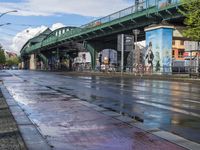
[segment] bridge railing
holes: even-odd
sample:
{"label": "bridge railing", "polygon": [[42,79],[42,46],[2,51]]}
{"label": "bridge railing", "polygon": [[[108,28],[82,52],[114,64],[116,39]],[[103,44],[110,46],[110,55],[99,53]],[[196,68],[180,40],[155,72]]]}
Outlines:
{"label": "bridge railing", "polygon": [[[104,23],[106,23],[112,21],[116,19],[118,19],[131,14],[134,13],[141,11],[147,8],[147,1],[142,1],[144,2],[139,3],[136,5],[134,5],[125,9],[121,10],[117,12],[104,17],[96,20],[87,24],[81,26],[81,28],[89,28],[98,26]],[[155,1],[157,0],[152,0]],[[155,3],[154,4],[155,6]]]}
{"label": "bridge railing", "polygon": [[108,22],[114,21],[113,20],[121,18],[131,14],[139,12],[151,7],[156,6],[157,6],[159,10],[160,9],[167,6],[179,3],[181,1],[179,0],[144,0],[144,1],[139,3],[136,5],[134,5],[125,9],[121,10],[117,12],[102,18],[96,20],[87,24],[81,26],[81,28],[89,28],[98,26]]}
{"label": "bridge railing", "polygon": [[104,17],[91,22],[87,24],[83,25],[78,28],[65,33],[64,35],[59,38],[60,39],[72,36],[78,34],[82,32],[84,32],[96,27],[100,26],[104,24],[127,16],[138,12],[143,11],[150,8],[155,7],[156,7],[159,9],[157,10],[162,9],[168,6],[170,6],[178,4],[181,1],[179,0],[144,0],[143,2],[139,3],[136,5],[134,5],[119,11]]}

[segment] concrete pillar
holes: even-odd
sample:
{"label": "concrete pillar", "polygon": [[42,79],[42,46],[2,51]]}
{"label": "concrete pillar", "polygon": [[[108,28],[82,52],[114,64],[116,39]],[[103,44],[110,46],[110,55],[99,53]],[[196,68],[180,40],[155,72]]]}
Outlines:
{"label": "concrete pillar", "polygon": [[84,46],[86,49],[86,50],[90,52],[91,58],[91,64],[92,70],[95,70],[96,66],[96,63],[97,53],[94,47],[90,44],[86,42],[85,41]]}
{"label": "concrete pillar", "polygon": [[31,54],[30,59],[30,65],[29,66],[30,70],[36,70],[36,59],[35,54]]}
{"label": "concrete pillar", "polygon": [[25,69],[25,62],[23,60],[21,63],[21,69]]}
{"label": "concrete pillar", "polygon": [[166,74],[171,74],[172,72],[172,45],[173,29],[175,29],[171,26],[165,25],[157,25],[152,27],[148,27],[145,29],[146,35],[146,44],[148,48],[145,55],[145,66],[147,66],[147,69],[150,65],[153,73]]}
{"label": "concrete pillar", "polygon": [[41,53],[37,55],[40,57],[41,61],[41,70],[44,70],[48,68],[48,61],[47,57],[43,54],[41,54]]}

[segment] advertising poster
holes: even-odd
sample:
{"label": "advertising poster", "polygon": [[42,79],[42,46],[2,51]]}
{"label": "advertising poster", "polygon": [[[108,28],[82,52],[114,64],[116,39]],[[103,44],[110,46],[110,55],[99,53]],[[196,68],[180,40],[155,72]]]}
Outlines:
{"label": "advertising poster", "polygon": [[145,66],[150,67],[151,67],[153,72],[156,73],[171,73],[172,55],[172,41],[173,29],[171,28],[160,28],[158,29],[146,31],[146,42],[147,50],[145,56]]}

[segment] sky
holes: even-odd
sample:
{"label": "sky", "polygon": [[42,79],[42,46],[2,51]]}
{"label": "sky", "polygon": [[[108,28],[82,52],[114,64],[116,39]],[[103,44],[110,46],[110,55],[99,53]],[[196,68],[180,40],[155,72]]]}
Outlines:
{"label": "sky", "polygon": [[[0,12],[1,14],[8,11],[17,10],[16,12],[9,13],[0,17],[0,43],[5,50],[15,52],[19,54],[19,52],[22,47],[27,41],[29,39],[33,37],[44,30],[48,27],[53,30],[65,26],[80,26],[88,23],[97,19],[115,12],[133,5],[133,0],[0,0]],[[1,25],[6,23],[11,23],[10,25],[6,25],[2,26]]]}

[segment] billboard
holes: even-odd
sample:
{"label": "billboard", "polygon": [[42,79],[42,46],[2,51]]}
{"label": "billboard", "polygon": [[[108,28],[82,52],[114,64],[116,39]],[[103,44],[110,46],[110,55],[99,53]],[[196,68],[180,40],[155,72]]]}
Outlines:
{"label": "billboard", "polygon": [[145,66],[150,66],[153,68],[153,72],[170,73],[171,73],[172,55],[172,42],[173,28],[164,28],[162,27],[160,28],[148,30],[147,28],[146,33],[146,44],[148,48],[147,49],[145,56]]}

